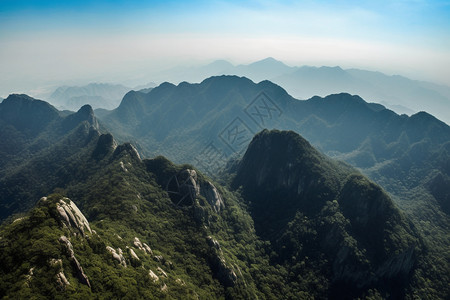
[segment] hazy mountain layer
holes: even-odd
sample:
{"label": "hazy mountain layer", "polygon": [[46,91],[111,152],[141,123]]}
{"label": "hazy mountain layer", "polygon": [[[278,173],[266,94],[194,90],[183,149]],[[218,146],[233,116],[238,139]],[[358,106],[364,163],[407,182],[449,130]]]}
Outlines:
{"label": "hazy mountain layer", "polygon": [[[66,86],[58,87],[49,97],[49,102],[61,109],[76,111],[84,105],[89,104],[95,109],[101,108],[110,110],[116,108],[120,103],[124,95],[132,89],[132,88],[117,84],[96,83],[92,83],[84,86]],[[135,87],[134,89],[143,92],[149,92],[155,85],[152,83],[149,84]]]}
{"label": "hazy mountain layer", "polygon": [[191,68],[178,68],[156,75],[155,80],[169,81],[177,83],[183,81],[200,82],[206,77],[221,75],[231,75],[244,76],[256,82],[264,80],[269,80],[285,88],[290,94],[299,99],[308,99],[314,96],[324,96],[343,92],[359,95],[368,101],[380,103],[400,114],[404,113],[409,115],[421,111],[427,111],[450,125],[450,87],[414,80],[398,75],[391,76],[378,72],[355,69],[343,69],[338,66],[334,67],[324,66],[320,67],[302,66],[291,67],[270,57],[247,65],[239,65],[235,66],[226,61],[217,61],[203,67]]}

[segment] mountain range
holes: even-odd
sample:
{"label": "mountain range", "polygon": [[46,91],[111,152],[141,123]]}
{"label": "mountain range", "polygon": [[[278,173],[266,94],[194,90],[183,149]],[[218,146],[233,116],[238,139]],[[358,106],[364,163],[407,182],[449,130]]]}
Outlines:
{"label": "mountain range", "polygon": [[[163,157],[143,160],[131,144],[118,145],[111,134],[100,132],[90,107],[84,107],[76,113],[66,116],[54,115],[54,119],[41,129],[41,134],[52,128],[64,128],[63,133],[13,175],[5,175],[7,186],[11,186],[11,177],[21,173],[21,179],[15,182],[15,192],[22,190],[31,192],[21,200],[39,199],[39,194],[49,195],[31,203],[35,207],[1,226],[0,257],[1,295],[15,297],[41,296],[55,298],[64,297],[203,298],[273,298],[375,296],[394,297],[421,292],[412,285],[413,280],[421,280],[416,265],[423,260],[421,235],[381,189],[349,166],[333,161],[317,151],[295,132],[263,131],[254,137],[242,159],[230,166],[231,184],[214,182],[190,165],[175,165]],[[7,98],[7,103],[38,105],[44,104],[19,94]],[[33,191],[34,184],[25,179],[39,177],[40,190]],[[377,228],[370,239],[363,233],[373,226]],[[2,193],[2,204],[12,201],[11,197]],[[270,210],[273,221],[263,220]],[[47,105],[39,108],[46,112],[51,106]],[[12,108],[2,106],[0,111],[4,112]],[[71,151],[62,145],[70,145]]]}
{"label": "mountain range", "polygon": [[[184,81],[192,83],[200,83],[205,78],[222,75],[234,75],[246,77],[256,82],[269,80],[283,87],[289,94],[298,99],[308,99],[314,96],[324,97],[331,94],[346,93],[358,95],[367,101],[379,103],[399,114],[411,115],[421,111],[426,111],[449,125],[450,117],[448,113],[450,104],[450,87],[423,81],[412,80],[403,76],[395,75],[391,76],[379,72],[357,69],[343,69],[338,66],[331,67],[327,66],[318,67],[306,66],[289,66],[271,57],[265,59],[248,64],[234,65],[224,60],[218,60],[204,66],[192,67],[178,67],[160,72],[150,72],[148,76],[155,82],[165,82],[180,83]],[[83,86],[59,86],[51,95],[40,95],[59,109],[77,111],[82,105],[89,104],[95,109],[104,109],[111,110],[116,108],[125,94],[130,90],[148,92],[157,85],[150,83],[132,88],[117,84],[97,83],[93,83]]]}
{"label": "mountain range", "polygon": [[[424,186],[424,191],[430,194],[430,184],[439,178],[446,181],[449,175],[448,162],[448,143],[450,139],[450,127],[427,113],[421,112],[411,116],[399,115],[378,104],[365,102],[361,97],[347,94],[330,95],[324,98],[314,97],[305,101],[294,99],[282,88],[268,81],[256,84],[249,79],[233,76],[210,77],[199,84],[182,83],[177,86],[166,82],[148,93],[130,92],[126,95],[118,108],[100,117],[102,124],[120,140],[135,141],[138,148],[145,156],[162,154],[177,162],[197,163],[200,169],[213,172],[230,158],[241,153],[255,133],[264,128],[275,128],[296,131],[325,153],[345,161],[361,169],[364,173],[401,199],[405,191]],[[443,194],[435,194],[436,201],[446,207],[449,200]],[[212,159],[198,160],[207,153]]]}
{"label": "mountain range", "polygon": [[187,81],[192,83],[201,82],[204,78],[221,75],[234,75],[246,77],[256,82],[269,80],[283,87],[291,95],[299,99],[306,99],[316,96],[325,96],[344,92],[358,95],[371,102],[380,103],[400,114],[412,114],[424,110],[448,124],[450,123],[449,107],[450,103],[450,87],[422,81],[414,80],[398,75],[389,76],[380,72],[357,69],[343,69],[338,66],[331,67],[327,66],[318,67],[306,66],[289,66],[271,57],[270,57],[259,61],[245,65],[235,65],[223,60],[216,61],[204,66],[187,68],[176,68],[152,75],[153,81],[158,82],[168,81],[176,83]]}
{"label": "mountain range", "polygon": [[0,249],[0,296],[21,298],[37,296],[51,298],[66,297],[228,299],[252,298],[279,299],[320,298],[342,299],[367,298],[449,298],[449,237],[450,127],[424,111],[411,116],[399,115],[379,104],[368,103],[359,97],[344,93],[302,100],[295,99],[279,86],[269,81],[256,82],[237,76],[210,77],[198,84],[181,83],[177,85],[165,83],[148,91],[129,91],[116,109],[95,114],[91,106],[85,105],[76,112],[60,111],[46,102],[23,95],[11,95],[0,104],[0,135],[5,142],[0,145]]}

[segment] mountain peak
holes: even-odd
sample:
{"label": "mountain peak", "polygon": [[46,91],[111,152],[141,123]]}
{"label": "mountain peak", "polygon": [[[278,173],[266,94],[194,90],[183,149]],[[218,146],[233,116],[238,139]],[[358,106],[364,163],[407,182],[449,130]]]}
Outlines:
{"label": "mountain peak", "polygon": [[65,118],[63,122],[63,126],[64,130],[68,131],[74,128],[84,121],[86,121],[92,126],[96,129],[98,129],[99,125],[92,108],[90,105],[86,104],[87,105],[82,106],[77,112],[70,115]]}
{"label": "mountain peak", "polygon": [[248,66],[252,66],[254,67],[258,66],[277,67],[289,67],[282,62],[272,57],[267,57],[267,58],[257,61],[248,65]]}
{"label": "mountain peak", "polygon": [[114,139],[112,135],[109,133],[105,134],[102,134],[98,139],[96,147],[92,155],[93,158],[98,160],[103,158],[108,154],[115,150],[117,147],[117,143]]}
{"label": "mountain peak", "polygon": [[225,69],[226,68],[231,68],[234,66],[231,63],[226,60],[216,60],[206,66],[208,67],[221,68]]}
{"label": "mountain peak", "polygon": [[10,94],[0,105],[0,118],[20,130],[25,130],[29,132],[37,132],[59,117],[58,111],[51,105],[44,101],[35,99],[25,94]]}
{"label": "mountain peak", "polygon": [[315,164],[318,164],[323,157],[319,152],[312,147],[310,143],[298,134],[292,131],[268,130],[266,129],[255,135],[239,165],[235,183],[250,185],[254,187],[263,186],[270,186],[274,189],[281,187],[290,187],[295,184],[289,177],[293,167],[302,169],[305,174],[310,173]]}
{"label": "mountain peak", "polygon": [[76,112],[81,115],[88,116],[94,115],[94,112],[92,106],[88,104],[84,105]]}
{"label": "mountain peak", "polygon": [[126,154],[130,154],[133,157],[139,160],[141,160],[140,156],[136,148],[130,143],[125,143],[116,147],[116,148],[113,155],[116,157],[120,155]]}
{"label": "mountain peak", "polygon": [[25,94],[11,94],[4,100],[7,101],[32,101],[37,100]]}

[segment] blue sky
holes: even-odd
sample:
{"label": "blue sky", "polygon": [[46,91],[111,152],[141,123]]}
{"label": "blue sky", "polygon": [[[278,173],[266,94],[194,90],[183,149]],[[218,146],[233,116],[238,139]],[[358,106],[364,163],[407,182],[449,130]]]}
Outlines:
{"label": "blue sky", "polygon": [[119,82],[132,78],[151,81],[151,71],[159,70],[177,65],[190,65],[203,64],[218,59],[226,59],[236,64],[252,62],[270,56],[292,65],[339,65],[345,68],[355,67],[381,71],[390,74],[401,74],[412,78],[434,81],[450,85],[450,1],[405,0],[357,1],[142,1],[40,1],[0,0],[0,96],[18,89],[36,88],[41,85],[94,80]]}

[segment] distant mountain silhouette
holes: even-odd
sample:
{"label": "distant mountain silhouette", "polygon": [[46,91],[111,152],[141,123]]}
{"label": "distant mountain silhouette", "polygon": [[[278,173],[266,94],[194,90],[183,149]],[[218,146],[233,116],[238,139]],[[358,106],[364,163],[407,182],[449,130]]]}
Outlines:
{"label": "distant mountain silhouette", "polygon": [[296,98],[301,99],[308,99],[316,95],[322,97],[332,94],[346,92],[352,94],[357,94],[368,101],[380,103],[400,114],[404,113],[410,115],[416,112],[425,111],[450,124],[450,87],[410,79],[400,76],[391,76],[378,72],[355,69],[343,69],[338,66],[334,67],[288,66],[270,57],[247,65],[239,65],[235,66],[225,61],[218,61],[202,67],[190,68],[176,68],[152,75],[156,81],[169,81],[175,83],[186,81],[193,83],[200,82],[205,78],[212,76],[225,75],[231,75],[244,76],[256,82],[268,80],[280,85]]}
{"label": "distant mountain silhouette", "polygon": [[117,107],[123,97],[123,96],[132,89],[121,85],[115,85],[103,83],[92,83],[85,86],[65,86],[57,88],[49,97],[49,101],[58,108],[76,111],[82,106],[86,104],[90,104],[94,108],[112,109]]}

